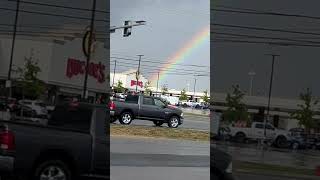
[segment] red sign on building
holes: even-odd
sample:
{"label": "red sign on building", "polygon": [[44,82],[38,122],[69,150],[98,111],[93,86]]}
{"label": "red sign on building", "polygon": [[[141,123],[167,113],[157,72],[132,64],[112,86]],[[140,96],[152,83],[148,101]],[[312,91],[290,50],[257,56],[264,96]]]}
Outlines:
{"label": "red sign on building", "polygon": [[[67,64],[66,76],[70,78],[71,78],[80,74],[82,75],[85,73],[86,67],[86,62],[71,58],[69,58]],[[104,75],[105,66],[100,62],[97,64],[91,62],[88,67],[88,74],[98,80],[99,83],[101,83],[105,82],[105,73]]]}
{"label": "red sign on building", "polygon": [[138,81],[138,84],[137,81],[133,80],[131,80],[131,86],[136,86],[137,85],[142,88],[143,88],[143,82],[142,81]]}

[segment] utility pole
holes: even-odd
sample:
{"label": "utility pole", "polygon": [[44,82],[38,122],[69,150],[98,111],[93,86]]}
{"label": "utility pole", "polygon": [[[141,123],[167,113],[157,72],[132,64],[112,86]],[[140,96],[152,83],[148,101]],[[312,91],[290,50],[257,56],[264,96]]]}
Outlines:
{"label": "utility pole", "polygon": [[91,21],[90,28],[89,41],[88,46],[87,59],[86,63],[85,76],[83,90],[83,99],[87,99],[87,88],[88,72],[89,65],[91,58],[91,52],[92,40],[94,24],[95,18],[96,4],[96,0],[93,0],[92,10]]}
{"label": "utility pole", "polygon": [[139,57],[139,61],[138,68],[136,76],[136,94],[138,91],[138,82],[140,74],[140,70],[141,58],[143,55],[138,55]]}
{"label": "utility pole", "polygon": [[267,108],[267,116],[268,117],[264,118],[264,136],[266,139],[266,126],[267,120],[269,121],[270,105],[271,97],[272,89],[273,81],[274,67],[275,57],[277,57],[281,55],[271,54],[267,54],[265,55],[272,56],[271,71],[271,73],[269,87],[268,103]]}
{"label": "utility pole", "polygon": [[196,86],[196,82],[197,80],[195,75],[195,78],[194,81],[195,79],[194,84],[194,94],[193,99],[195,102],[195,98]]}
{"label": "utility pole", "polygon": [[158,94],[159,90],[158,92],[159,82],[159,72],[156,74],[158,74],[157,83],[157,90],[156,90]]}
{"label": "utility pole", "polygon": [[116,70],[117,60],[115,60],[114,70],[113,75],[112,87],[114,87],[115,74]]}
{"label": "utility pole", "polygon": [[250,76],[250,82],[249,95],[252,96],[253,94],[253,84],[254,76],[257,74],[253,71],[251,71],[247,74]]}
{"label": "utility pole", "polygon": [[13,62],[14,52],[16,37],[17,28],[18,20],[20,5],[20,0],[17,0],[16,3],[16,11],[15,16],[14,27],[12,41],[11,52],[9,65],[8,74],[6,85],[7,89],[8,88],[7,96],[7,100],[8,102],[8,98],[12,96],[12,91],[11,76],[12,66]]}

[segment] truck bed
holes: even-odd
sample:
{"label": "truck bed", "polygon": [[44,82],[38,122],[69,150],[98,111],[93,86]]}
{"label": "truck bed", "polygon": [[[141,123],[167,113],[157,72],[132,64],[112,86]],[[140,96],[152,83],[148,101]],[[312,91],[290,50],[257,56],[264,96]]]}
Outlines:
{"label": "truck bed", "polygon": [[[23,122],[6,121],[0,120],[0,127],[5,127],[14,133],[16,146],[14,154],[11,156],[14,156],[14,168],[20,172],[21,169],[22,173],[30,172],[31,169],[39,156],[48,149],[61,150],[67,151],[71,154],[76,158],[80,160],[77,165],[82,170],[91,168],[90,167],[91,156],[87,156],[93,152],[91,152],[92,138],[89,132],[74,130],[67,128],[59,128],[47,125],[33,123]],[[0,156],[5,154],[0,152]]]}

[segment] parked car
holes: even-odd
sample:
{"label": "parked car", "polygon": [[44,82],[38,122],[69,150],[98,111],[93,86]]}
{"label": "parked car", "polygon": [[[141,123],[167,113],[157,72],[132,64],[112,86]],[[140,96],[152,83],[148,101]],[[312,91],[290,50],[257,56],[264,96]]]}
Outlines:
{"label": "parked car", "polygon": [[107,111],[105,106],[100,106],[82,103],[64,103],[55,107],[51,117],[46,125],[32,122],[18,121],[19,120],[9,121],[0,120],[0,174],[2,179],[11,178],[20,178],[33,180],[50,179],[60,179],[67,180],[92,177],[97,177],[109,179],[109,144],[107,136]]}
{"label": "parked car", "polygon": [[294,128],[289,130],[291,133],[292,138],[291,143],[291,148],[294,149],[320,149],[320,140],[318,136],[314,134],[307,134],[303,128]]}
{"label": "parked car", "polygon": [[45,103],[41,102],[43,101],[35,100],[20,100],[19,103],[21,105],[26,106],[32,109],[33,115],[34,117],[45,118],[47,117],[48,113],[48,111],[46,107]]}
{"label": "parked car", "polygon": [[156,126],[160,126],[165,123],[167,123],[169,127],[173,128],[177,128],[179,125],[183,124],[183,112],[179,109],[169,105],[165,103],[165,102],[162,98],[149,96],[139,95],[128,95],[124,102],[116,101],[111,101],[109,104],[110,111],[111,121],[114,121],[118,119],[121,124],[128,125],[135,119],[147,120],[152,121]]}
{"label": "parked car", "polygon": [[[258,122],[253,122],[250,127],[230,127],[230,135],[238,142],[245,142],[246,139],[255,140],[265,139],[264,138],[264,123]],[[291,135],[289,131],[288,131],[277,129],[271,124],[267,122],[266,127],[266,136],[268,140],[272,140],[273,141],[275,146],[280,147],[287,147],[291,139]]]}
{"label": "parked car", "polygon": [[220,150],[219,150],[211,145],[211,153],[212,155],[210,157],[210,169],[211,179],[218,180],[234,180],[234,178],[232,174],[232,157],[226,153]]}
{"label": "parked car", "polygon": [[2,96],[1,98],[0,96],[0,103],[1,109],[3,109],[7,108],[11,111],[15,111],[18,107],[17,100],[14,98],[8,98],[8,102],[7,103],[7,98]]}

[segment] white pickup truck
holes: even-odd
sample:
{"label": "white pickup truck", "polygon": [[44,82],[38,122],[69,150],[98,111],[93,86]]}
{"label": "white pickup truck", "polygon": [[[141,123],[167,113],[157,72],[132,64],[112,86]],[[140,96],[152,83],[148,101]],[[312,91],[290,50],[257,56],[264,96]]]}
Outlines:
{"label": "white pickup truck", "polygon": [[[263,139],[264,137],[264,123],[258,122],[253,122],[250,128],[238,127],[230,127],[230,135],[238,142],[243,142],[248,139],[255,140]],[[290,140],[291,140],[290,136],[290,132],[285,130],[277,129],[271,124],[267,122],[266,127],[266,138],[273,141],[276,146],[279,147],[285,147]]]}

